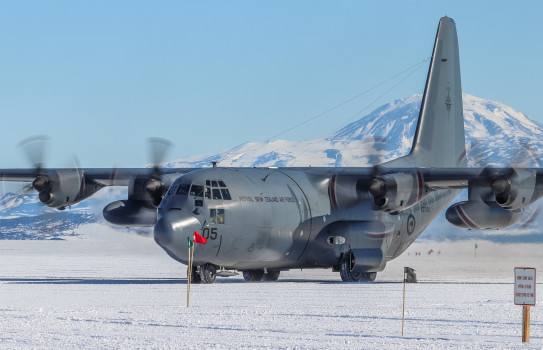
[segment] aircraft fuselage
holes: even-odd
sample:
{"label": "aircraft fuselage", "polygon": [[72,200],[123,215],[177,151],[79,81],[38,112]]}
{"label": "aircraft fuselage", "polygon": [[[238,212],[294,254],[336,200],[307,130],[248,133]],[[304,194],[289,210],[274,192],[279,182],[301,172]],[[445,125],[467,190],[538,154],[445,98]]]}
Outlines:
{"label": "aircraft fuselage", "polygon": [[326,268],[338,266],[351,250],[362,249],[382,252],[382,261],[368,265],[367,271],[381,271],[388,260],[395,258],[408,247],[422,231],[452,200],[458,191],[443,190],[430,193],[418,204],[401,212],[390,214],[374,208],[369,194],[356,190],[356,179],[342,174],[317,174],[310,171],[255,168],[206,168],[183,175],[174,181],[159,208],[158,220],[155,226],[155,240],[170,256],[184,264],[188,264],[188,239],[196,231],[207,239],[207,245],[196,244],[193,265],[209,263],[230,269],[245,270],[263,269],[272,270],[285,270],[293,268]]}

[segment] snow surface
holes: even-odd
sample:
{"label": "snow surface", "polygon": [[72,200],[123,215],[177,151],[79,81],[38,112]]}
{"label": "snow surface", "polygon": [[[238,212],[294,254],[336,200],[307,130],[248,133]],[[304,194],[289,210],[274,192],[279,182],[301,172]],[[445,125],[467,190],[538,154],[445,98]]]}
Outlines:
{"label": "snow surface", "polygon": [[[169,258],[150,238],[120,232],[95,224],[81,226],[76,233],[63,241],[2,241],[0,248],[0,348],[86,348],[99,349],[122,348],[216,348],[220,349],[243,348],[326,349],[337,348],[376,349],[412,349],[427,348],[450,349],[468,348],[481,349],[541,348],[543,344],[543,320],[538,307],[532,307],[531,344],[521,344],[521,307],[513,304],[513,268],[518,265],[542,268],[542,245],[501,245],[481,241],[475,258],[474,240],[455,243],[427,241],[413,245],[404,255],[388,264],[375,283],[341,284],[338,274],[327,270],[288,271],[276,283],[245,283],[240,276],[220,279],[214,285],[192,285],[190,308],[186,307],[186,267]],[[402,320],[403,266],[415,267],[420,283],[407,285],[405,336],[401,335]]]}

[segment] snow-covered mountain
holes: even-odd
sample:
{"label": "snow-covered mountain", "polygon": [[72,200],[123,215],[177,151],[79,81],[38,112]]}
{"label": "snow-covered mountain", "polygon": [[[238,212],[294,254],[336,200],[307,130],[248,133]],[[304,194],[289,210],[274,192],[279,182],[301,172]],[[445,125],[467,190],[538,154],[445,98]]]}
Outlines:
{"label": "snow-covered mountain", "polygon": [[[209,167],[214,160],[220,162],[220,166],[245,167],[320,166],[360,166],[373,165],[378,162],[393,159],[406,154],[410,151],[420,109],[422,95],[418,94],[385,104],[364,117],[347,125],[336,132],[318,139],[303,141],[293,141],[277,140],[266,142],[248,142],[229,150],[210,155],[199,155],[180,159],[167,163],[166,167]],[[463,94],[466,138],[466,143],[470,151],[468,155],[469,166],[488,165],[505,165],[518,162],[518,158],[525,156],[528,148],[533,155],[540,154],[543,148],[543,126],[533,121],[523,114],[501,103]]]}
{"label": "snow-covered mountain", "polygon": [[[326,166],[361,166],[372,165],[407,154],[411,147],[421,103],[421,94],[393,101],[378,108],[366,116],[345,126],[336,132],[318,139],[302,141],[277,140],[266,142],[248,142],[229,150],[210,155],[197,155],[168,162],[165,167],[209,167],[213,161],[220,162],[220,166],[247,167]],[[468,166],[503,165],[541,166],[539,156],[543,150],[543,126],[524,115],[501,103],[463,94]],[[126,196],[126,191],[112,190],[101,190],[98,195],[64,212],[51,211],[38,204],[36,194],[24,194],[20,195],[6,194],[1,201],[4,209],[0,211],[0,239],[37,239],[52,238],[73,233],[74,228],[82,224],[92,222],[104,222],[100,210],[109,202]],[[481,238],[496,241],[510,241],[521,242],[532,241],[543,242],[543,236],[534,230],[466,231],[452,227],[441,217],[423,233],[422,238],[445,239]],[[52,231],[51,227],[55,228],[57,235]]]}

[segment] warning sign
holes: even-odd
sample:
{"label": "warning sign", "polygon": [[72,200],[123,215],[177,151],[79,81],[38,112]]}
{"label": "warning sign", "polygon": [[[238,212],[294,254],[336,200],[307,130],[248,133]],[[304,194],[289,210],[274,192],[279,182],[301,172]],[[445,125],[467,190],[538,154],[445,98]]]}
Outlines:
{"label": "warning sign", "polygon": [[515,271],[514,302],[517,305],[536,305],[536,268],[522,268],[516,267],[514,271]]}

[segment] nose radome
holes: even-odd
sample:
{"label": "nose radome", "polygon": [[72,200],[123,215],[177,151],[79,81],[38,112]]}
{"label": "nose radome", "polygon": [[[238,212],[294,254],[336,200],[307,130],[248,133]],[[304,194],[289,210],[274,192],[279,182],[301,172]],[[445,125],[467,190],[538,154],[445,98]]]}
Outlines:
{"label": "nose radome", "polygon": [[191,215],[187,217],[182,211],[176,210],[170,210],[159,217],[154,227],[154,238],[157,243],[162,246],[170,246],[172,245],[186,243],[186,238],[182,234],[184,229],[189,226],[195,226],[199,225],[199,221]]}
{"label": "nose radome", "polygon": [[171,244],[173,238],[173,234],[174,230],[171,221],[171,216],[167,215],[164,215],[159,218],[155,224],[154,229],[154,236],[155,240],[159,245],[164,246]]}

